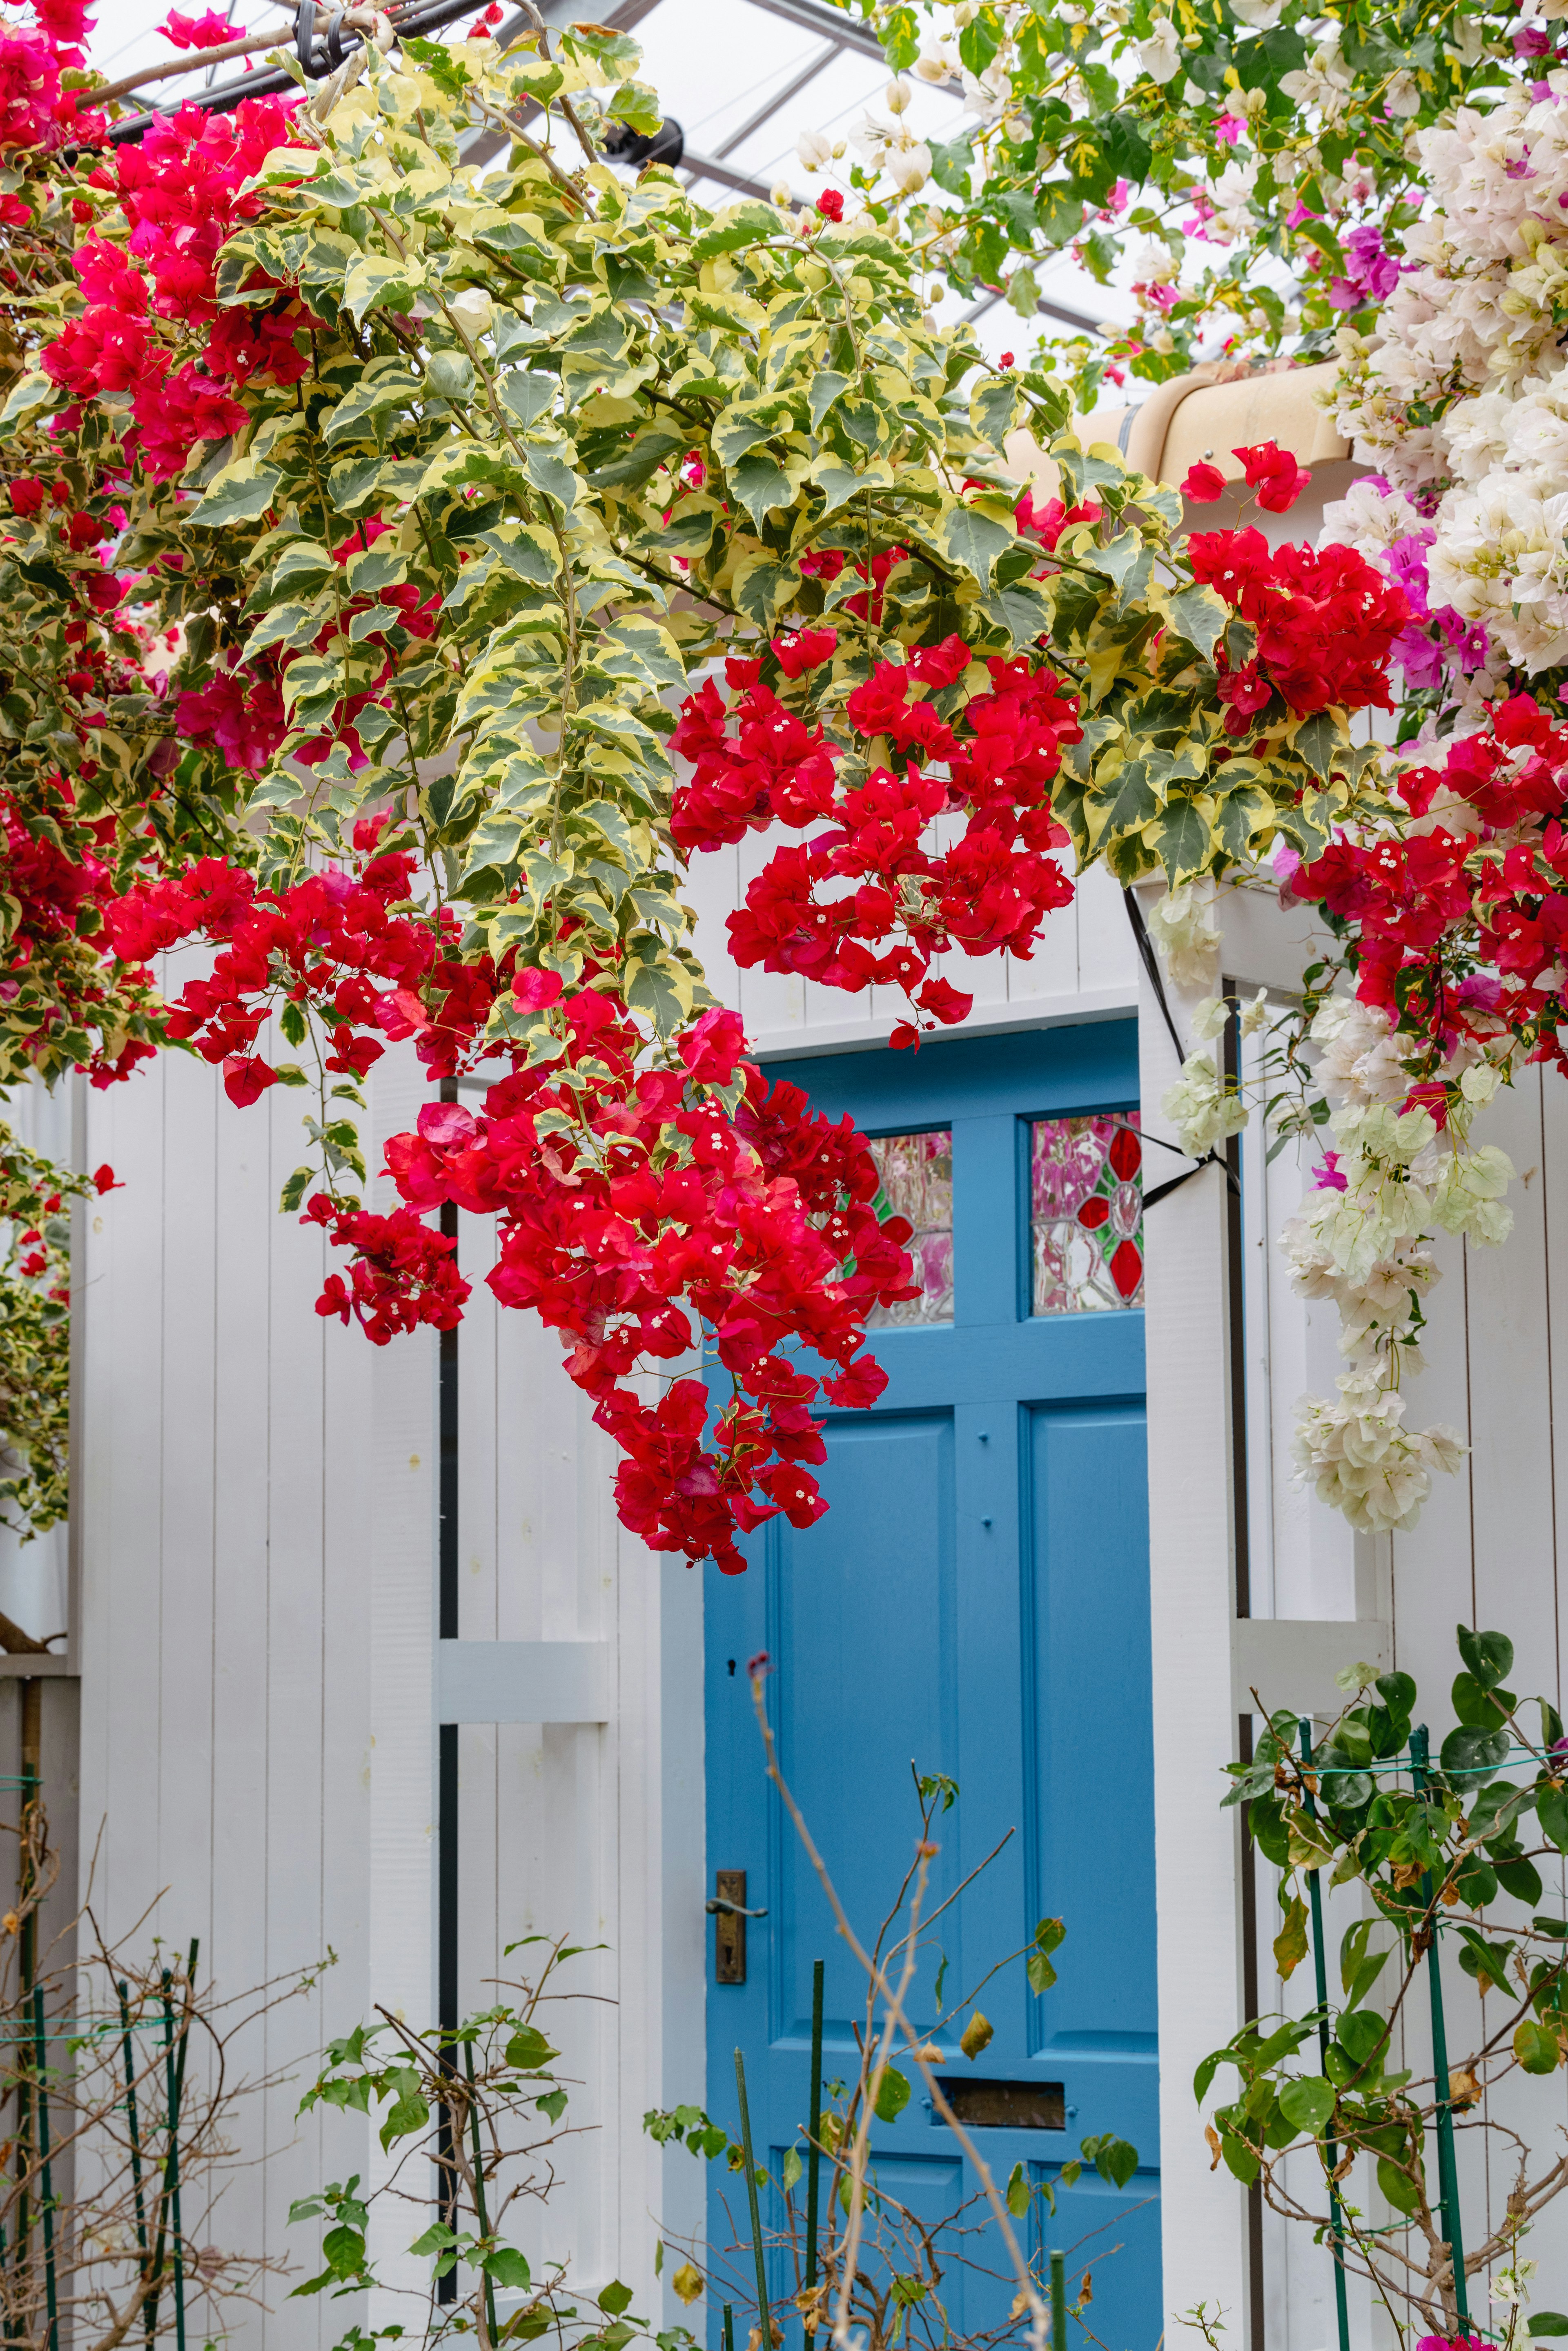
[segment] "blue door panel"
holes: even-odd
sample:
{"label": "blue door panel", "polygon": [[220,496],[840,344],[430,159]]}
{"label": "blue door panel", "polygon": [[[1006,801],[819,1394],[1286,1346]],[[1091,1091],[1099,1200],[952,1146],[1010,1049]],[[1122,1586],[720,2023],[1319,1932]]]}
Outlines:
{"label": "blue door panel", "polygon": [[[1136,1026],[1115,1022],[786,1063],[774,1073],[806,1089],[815,1107],[873,1134],[950,1127],[954,1174],[954,1323],[873,1333],[889,1384],[876,1412],[830,1420],[821,1479],[830,1511],[808,1531],[774,1520],[750,1541],[745,1577],[705,1572],[708,1870],[745,1869],[750,1907],[747,1983],[708,1987],[708,2111],[735,2129],[734,2050],[744,2049],[756,2147],[773,2175],[764,2210],[782,2220],[781,2163],[808,2112],[811,1964],[826,1962],[825,2074],[852,2077],[866,1980],[835,1928],[826,1898],[767,1777],[745,1669],[766,1651],[768,1703],[781,1766],[858,1932],[874,1933],[915,1852],[914,1770],[948,1774],[962,1795],[936,1823],[928,1912],[990,1855],[996,1858],[933,1927],[910,2004],[919,2029],[934,2019],[935,1970],[945,1959],[946,2003],[1030,1938],[1041,1915],[1067,1919],[1056,1988],[1036,1999],[1017,1960],[977,1994],[996,2036],[975,2067],[953,2051],[951,2072],[1061,2086],[1066,2129],[986,2128],[977,2141],[999,2180],[1018,2163],[1050,2179],[1092,2133],[1113,2132],[1139,2147],[1141,2171],[1119,2194],[1092,2176],[1063,2193],[1042,2239],[1092,2273],[1092,2328],[1109,2351],[1144,2351],[1159,2335],[1158,2172],[1143,1314],[1134,1310],[1030,1319],[1027,1286],[1029,1121],[1133,1105],[1136,1098]],[[978,2225],[977,2179],[915,2082],[899,2122],[873,2132],[873,2164],[882,2190],[930,2222],[966,2206],[965,2225]],[[1014,2291],[991,2231],[966,2239],[979,2269],[949,2268],[941,2298],[954,2333],[1003,2325]],[[709,2219],[716,2257],[733,2242],[737,2181],[715,2171]],[[768,2255],[775,2294],[795,2290],[788,2254]]]}
{"label": "blue door panel", "polygon": [[1070,1931],[1057,1960],[1059,1982],[1049,2000],[1033,2002],[1037,2049],[1153,2055],[1155,2045],[1150,1632],[1147,1595],[1147,1503],[1144,1481],[1125,1475],[1126,1463],[1144,1447],[1145,1415],[1139,1404],[1034,1408],[1029,1413],[1032,1544],[1029,1563],[1035,1667],[1031,1679],[1032,1770],[1039,1828],[1034,1848],[1039,1878],[1031,1892],[1038,1913],[1062,1916]]}
{"label": "blue door panel", "polygon": [[[867,1852],[865,1817],[898,1824],[913,1820],[912,1758],[924,1770],[958,1776],[957,1697],[941,1669],[955,1640],[952,1415],[884,1416],[829,1423],[822,1489],[831,1510],[809,1533],[783,1532],[769,1584],[771,1650],[780,1667],[769,1688],[783,1770],[840,1892],[853,1886],[857,1918],[879,1917],[894,1903],[912,1840],[895,1834]],[[780,1911],[771,1945],[774,2036],[809,2037],[813,1959],[824,1957],[826,2027],[847,2051],[852,2018],[863,2018],[865,1977],[836,1933],[828,1902],[797,1836],[787,1830],[773,1882]]]}

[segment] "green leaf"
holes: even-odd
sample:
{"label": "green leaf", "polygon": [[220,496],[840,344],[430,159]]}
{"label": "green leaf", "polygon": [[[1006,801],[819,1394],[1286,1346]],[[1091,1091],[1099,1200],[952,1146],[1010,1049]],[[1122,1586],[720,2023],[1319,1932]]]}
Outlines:
{"label": "green leaf", "polygon": [[1205,661],[1212,662],[1215,647],[1229,619],[1229,611],[1214,590],[1206,585],[1195,585],[1170,598],[1169,608],[1172,623],[1177,633],[1198,652]]}
{"label": "green leaf", "polygon": [[559,2121],[568,2104],[568,2092],[563,2089],[557,2089],[538,2098],[536,2102],[537,2108],[553,2122]]}
{"label": "green leaf", "polygon": [[1536,1802],[1537,1814],[1542,1832],[1560,1851],[1568,1852],[1568,1789],[1548,1784],[1541,1788]]}
{"label": "green leaf", "polygon": [[1526,2018],[1518,2025],[1513,2035],[1513,2046],[1516,2056],[1524,2071],[1530,2074],[1543,2075],[1554,2073],[1560,2062],[1560,2052],[1556,2035],[1533,2018]]}
{"label": "green leaf", "polygon": [[246,457],[223,470],[202,499],[183,518],[188,524],[215,529],[260,519],[273,505],[282,478],[276,470]]}
{"label": "green leaf", "polygon": [[781,2169],[782,2184],[787,2194],[798,2183],[802,2174],[802,2163],[798,2148],[792,2145],[784,2151]]}
{"label": "green leaf", "polygon": [[613,2317],[619,2317],[629,2306],[633,2299],[632,2290],[619,2280],[612,2282],[598,2297],[599,2306]]}
{"label": "green leaf", "polygon": [[1387,2157],[1379,2156],[1376,2167],[1378,2185],[1389,2204],[1396,2210],[1407,2216],[1413,2215],[1419,2208],[1421,2199],[1420,2191],[1405,2171]]}
{"label": "green leaf", "polygon": [[1457,1643],[1465,1666],[1482,1688],[1490,1689],[1500,1683],[1511,1669],[1514,1657],[1513,1644],[1504,1634],[1493,1631],[1476,1632],[1462,1624],[1456,1627]]}
{"label": "green leaf", "polygon": [[1138,2168],[1138,2150],[1130,2143],[1108,2133],[1096,2137],[1087,2138],[1081,2142],[1081,2150],[1085,2159],[1092,2161],[1101,2176],[1118,2189],[1124,2188]]}
{"label": "green leaf", "polygon": [[1532,2314],[1529,2321],[1529,2332],[1532,2336],[1559,2337],[1568,2335],[1568,2315],[1553,2312],[1541,2311]]}
{"label": "green leaf", "polygon": [[455,2234],[446,2223],[434,2222],[407,2249],[413,2256],[428,2258],[444,2252],[456,2242]]}
{"label": "green leaf", "polygon": [[1163,863],[1173,889],[1180,879],[1203,872],[1210,856],[1211,834],[1209,824],[1191,800],[1179,799],[1172,801],[1148,836],[1152,846]]}
{"label": "green leaf", "polygon": [[1297,1897],[1291,1897],[1285,1906],[1285,1923],[1272,1945],[1278,1973],[1286,1980],[1307,1953],[1307,1916],[1305,1904]]}
{"label": "green leaf", "polygon": [[1326,781],[1336,760],[1343,759],[1348,747],[1343,730],[1330,713],[1323,711],[1305,719],[1297,729],[1292,739],[1292,747],[1319,777]]}
{"label": "green leaf", "polygon": [[695,240],[690,249],[690,260],[696,266],[727,253],[737,251],[788,233],[779,213],[771,206],[753,200],[719,212],[712,227]]}
{"label": "green leaf", "polygon": [[766,449],[743,456],[727,470],[727,483],[749,517],[756,530],[760,534],[768,513],[792,504],[796,488],[785,468]]}
{"label": "green leaf", "polygon": [[508,2068],[526,2073],[537,2073],[544,2070],[559,2053],[541,2032],[529,2024],[517,2028],[506,2044],[503,2062]]}
{"label": "green leaf", "polygon": [[1016,2163],[1009,2179],[1005,2193],[1006,2207],[1013,2218],[1023,2218],[1030,2209],[1030,2183],[1023,2162]]}
{"label": "green leaf", "polygon": [[382,308],[404,314],[412,311],[425,275],[423,263],[413,256],[402,260],[368,253],[354,261],[345,275],[342,302],[359,326],[369,314]]}
{"label": "green leaf", "polygon": [[939,540],[946,558],[975,579],[983,591],[988,590],[992,565],[1014,539],[1015,531],[971,507],[959,505],[946,515]]}
{"label": "green leaf", "polygon": [[537,489],[570,511],[575,507],[580,486],[578,477],[570,465],[553,450],[528,444],[524,453],[525,466],[529,479]]}
{"label": "green leaf", "polygon": [[1334,2113],[1335,2095],[1333,2085],[1322,2077],[1310,2076],[1291,2081],[1281,2086],[1279,2093],[1279,2103],[1281,2112],[1297,2129],[1315,2136],[1320,2136]]}
{"label": "green leaf", "polygon": [[875,2104],[876,2119],[888,2123],[894,2122],[909,2102],[911,2091],[907,2078],[895,2068],[889,2066],[883,2074]]}
{"label": "green leaf", "polygon": [[1445,1737],[1439,1757],[1444,1772],[1461,1779],[1474,1779],[1495,1770],[1508,1759],[1509,1742],[1506,1732],[1490,1734],[1461,1726]]}

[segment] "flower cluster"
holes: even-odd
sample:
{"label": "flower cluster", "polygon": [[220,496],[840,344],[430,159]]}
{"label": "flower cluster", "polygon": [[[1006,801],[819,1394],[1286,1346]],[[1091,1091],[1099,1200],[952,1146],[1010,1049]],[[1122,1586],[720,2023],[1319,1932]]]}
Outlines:
{"label": "flower cluster", "polygon": [[[992,656],[979,671],[986,683],[971,689],[972,655],[954,636],[898,664],[883,660],[843,700],[848,747],[809,726],[762,678],[759,660],[727,662],[727,705],[712,679],[685,704],[672,744],[695,768],[674,799],[674,839],[692,851],[739,840],[747,829],[828,823],[809,843],[779,849],[748,887],[744,905],[728,918],[731,951],[737,964],[802,975],[854,994],[875,983],[901,986],[929,1023],[962,1019],[973,1000],[930,974],[934,958],[947,948],[1030,956],[1047,911],[1071,902],[1072,885],[1051,849],[1067,839],[1051,816],[1050,790],[1064,746],[1081,738],[1076,701],[1049,667]],[[785,680],[799,679],[833,660],[837,637],[826,629],[775,640],[772,649]],[[957,836],[939,846],[941,820],[966,819]],[[903,1023],[894,1041],[913,1042],[916,1027]]]}
{"label": "flower cluster", "polygon": [[[886,1377],[863,1350],[871,1308],[915,1295],[904,1219],[877,1222],[878,1176],[863,1137],[811,1112],[805,1094],[739,1061],[745,1040],[737,1015],[713,1009],[680,1033],[665,1065],[649,1065],[643,1033],[612,995],[591,987],[549,995],[530,973],[528,992],[559,1050],[559,1059],[518,1067],[487,1089],[480,1116],[458,1103],[427,1105],[414,1132],[392,1138],[386,1163],[406,1204],[417,1212],[445,1202],[499,1219],[500,1252],[487,1282],[502,1305],[532,1308],[570,1343],[565,1365],[627,1458],[616,1481],[622,1520],[654,1549],[713,1557],[727,1573],[745,1567],[735,1539],[780,1512],[803,1528],[825,1509],[810,1468],[826,1458],[817,1415],[823,1405],[866,1406],[882,1392]],[[703,1348],[733,1389],[709,1429],[711,1400],[702,1379],[678,1376],[655,1404],[629,1384],[639,1371],[694,1359]],[[796,1348],[837,1368],[819,1374]]]}
{"label": "flower cluster", "polygon": [[[281,287],[272,303],[219,309],[216,274],[219,253],[238,223],[259,214],[263,199],[244,188],[270,151],[288,143],[297,101],[262,99],[243,101],[229,117],[190,106],[151,125],[139,144],[121,143],[88,177],[130,231],[125,246],[95,232],[77,250],[74,263],[87,307],[43,352],[44,371],[78,401],[107,392],[129,394],[133,429],[128,439],[155,479],[178,475],[199,440],[219,441],[246,426],[248,413],[233,395],[254,377],[287,386],[308,368],[310,314],[293,291]],[[181,360],[179,348],[205,329],[197,357]]]}
{"label": "flower cluster", "polygon": [[1390,649],[1409,617],[1404,594],[1353,549],[1335,545],[1319,550],[1291,545],[1270,549],[1260,532],[1251,528],[1194,535],[1187,545],[1196,580],[1213,588],[1256,633],[1256,651],[1244,661],[1233,661],[1223,643],[1216,649],[1227,733],[1247,735],[1282,709],[1300,718],[1336,706],[1347,710],[1390,706],[1387,674]]}

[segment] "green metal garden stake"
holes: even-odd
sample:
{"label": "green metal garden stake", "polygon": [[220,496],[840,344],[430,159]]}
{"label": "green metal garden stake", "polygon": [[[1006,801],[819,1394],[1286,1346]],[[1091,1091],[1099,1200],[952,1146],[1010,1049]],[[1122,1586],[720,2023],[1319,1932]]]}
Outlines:
{"label": "green metal garden stake", "polygon": [[[824,1983],[824,1960],[817,1959],[813,1966],[812,2008],[805,2287],[808,2295],[816,2284],[818,2262],[818,2234],[820,2206],[820,2138],[821,2135]],[[807,2335],[815,2335],[814,2323],[808,2319]]]}
{"label": "green metal garden stake", "polygon": [[[1323,2147],[1330,2207],[1331,2236],[1333,2251],[1336,2319],[1339,2351],[1350,2351],[1346,2284],[1343,2264],[1343,2231],[1340,2196],[1333,2176],[1338,2161],[1337,2145],[1332,2135],[1324,2138]],[[1307,1871],[1317,2001],[1320,2016],[1318,2031],[1321,2065],[1324,2079],[1329,2079],[1328,2065],[1327,1976],[1319,1871]],[[1312,1728],[1308,1719],[1301,1718],[1298,1724],[1303,1765],[1310,1771],[1312,1761]],[[1309,1819],[1317,1819],[1315,1801],[1309,1788],[1305,1794],[1305,1807]]]}
{"label": "green metal garden stake", "polygon": [[57,2293],[54,2237],[54,2204],[51,2171],[48,2106],[45,2074],[45,2036],[42,1985],[34,1982],[33,1998],[34,2053],[37,2138],[40,2168],[42,2224],[48,2340],[49,2351],[59,2351]]}
{"label": "green metal garden stake", "polygon": [[722,2351],[734,2351],[733,2309],[730,2304],[727,2303],[722,2305]]}
{"label": "green metal garden stake", "polygon": [[144,2279],[147,2273],[148,2249],[139,2122],[135,2085],[135,2067],[131,2032],[127,1982],[121,1980],[117,1987],[122,2031],[123,2055],[127,2092],[127,2109],[140,2266]]}
{"label": "green metal garden stake", "polygon": [[1065,2351],[1066,2329],[1065,2256],[1061,2252],[1052,2251],[1050,2255],[1051,2336],[1052,2351]]}
{"label": "green metal garden stake", "polygon": [[772,2338],[767,2292],[764,2251],[742,2051],[737,2047],[735,2055],[742,2139],[755,2259],[759,2315],[759,2351],[771,2351]]}
{"label": "green metal garden stake", "polygon": [[[481,2237],[487,2238],[489,2233],[484,2187],[482,2144],[475,2087],[475,2067],[472,2042],[464,2043],[466,2078],[469,2090],[469,2116],[475,2170],[476,2211]],[[493,2276],[486,2267],[483,2276],[487,2327],[492,2346],[497,2342],[497,2329]]]}
{"label": "green metal garden stake", "polygon": [[[1431,1872],[1424,1872],[1420,1884],[1429,1938],[1427,1949],[1431,2033],[1434,2064],[1439,2187],[1444,2232],[1449,2250],[1455,2301],[1461,2325],[1468,2333],[1469,2322],[1458,2200],[1449,2076],[1440,1972],[1439,1953]],[[1424,1724],[1412,1730],[1410,1750],[1413,1777],[1416,1794],[1426,1792],[1429,1760],[1428,1730]]]}

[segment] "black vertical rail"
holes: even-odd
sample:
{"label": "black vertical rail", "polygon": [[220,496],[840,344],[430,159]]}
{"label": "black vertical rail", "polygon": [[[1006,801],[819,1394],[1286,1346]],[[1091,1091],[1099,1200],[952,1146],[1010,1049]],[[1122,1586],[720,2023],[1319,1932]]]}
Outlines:
{"label": "black vertical rail", "polygon": [[772,2351],[771,2325],[767,2288],[765,2259],[754,2155],[742,2053],[737,2047],[735,2056],[743,2152],[745,2160],[749,2214],[755,2260],[758,2309],[758,2341],[761,2351]]}
{"label": "black vertical rail", "polygon": [[[459,2003],[458,1892],[459,1820],[457,1725],[442,1723],[438,1728],[436,2006],[443,2071],[453,2075]],[[459,1333],[455,1328],[438,1333],[437,1395],[437,1610],[439,1639],[451,1640],[460,1637],[459,1577]],[[436,2115],[437,2204],[440,2219],[455,2232],[457,2224],[457,2177],[452,2108],[442,2102]],[[455,1245],[458,1236],[456,1204],[444,1202],[439,1211],[439,1230]],[[455,2265],[437,2281],[437,2304],[450,2305],[457,2296]],[[438,1092],[444,1103],[455,1103],[459,1096],[455,1079],[443,1079]]]}
{"label": "black vertical rail", "polygon": [[[1330,2231],[1334,2266],[1335,2309],[1339,2351],[1350,2351],[1346,2285],[1343,2263],[1343,2231],[1340,2195],[1333,2176],[1338,2161],[1337,2144],[1331,2132],[1323,2141],[1323,2159],[1327,2175],[1331,2221]],[[1319,2013],[1318,2035],[1322,2078],[1329,2081],[1328,2053],[1330,2037],[1327,2011],[1328,1993],[1321,1888],[1321,1871],[1307,1871],[1317,2002]],[[1312,1765],[1312,1726],[1306,1718],[1297,1720],[1304,1769],[1310,1771]],[[1309,1786],[1305,1792],[1305,1807],[1309,1820],[1317,1819],[1315,1801]]]}
{"label": "black vertical rail", "polygon": [[[1240,1620],[1250,1616],[1250,1543],[1246,1395],[1245,1232],[1241,1135],[1228,1136],[1224,1147],[1227,1177],[1226,1229],[1228,1382],[1235,1615]],[[1264,2351],[1265,2325],[1263,2197],[1260,2179],[1246,2189],[1249,2351]],[[1256,1938],[1256,1860],[1245,1816],[1240,1826],[1240,1867],[1243,1938],[1244,2002],[1249,2021],[1256,2018],[1259,2007]],[[1223,1071],[1228,1087],[1240,1086],[1240,1039],[1236,1018],[1240,998],[1234,981],[1223,979],[1220,991],[1233,1017],[1226,1023],[1222,1049]],[[1251,1719],[1244,1720],[1244,1756],[1250,1759]]]}
{"label": "black vertical rail", "polygon": [[126,2086],[126,2101],[140,2271],[145,2283],[148,2267],[148,2245],[139,2117],[135,2082],[136,2076],[129,2012],[128,1983],[121,1980],[117,1988],[122,2031],[122,2048]]}
{"label": "black vertical rail", "polygon": [[45,2066],[45,2030],[42,1986],[35,1979],[32,1999],[37,2140],[40,2174],[40,2208],[44,2259],[48,2351],[59,2351],[58,2309],[54,2233],[54,2205],[50,2154],[49,2116]]}
{"label": "black vertical rail", "polygon": [[[30,1681],[24,1684],[24,1766],[21,1777],[22,1802],[19,1897],[24,1913],[19,1940],[19,1963],[23,2014],[30,2001],[37,1973],[37,1918],[30,1906],[33,1890],[32,1841],[39,1784],[37,1772],[26,1760],[26,1708],[36,1685]],[[14,2273],[18,2290],[23,2288],[31,2270],[31,2215],[28,2185],[31,2175],[36,2091],[31,2080],[32,2053],[18,2061],[14,2082],[17,2108],[16,2152],[18,2189]],[[20,2323],[12,2335],[20,2339]]]}
{"label": "black vertical rail", "polygon": [[[809,2296],[816,2283],[818,2266],[818,2238],[820,2206],[820,2183],[824,1984],[824,1961],[819,1959],[813,1964],[812,2006],[805,2289]],[[815,2314],[807,2317],[807,2335],[815,2336]]]}
{"label": "black vertical rail", "polygon": [[[1444,2232],[1449,2252],[1455,2301],[1461,2327],[1468,2335],[1469,2321],[1455,2154],[1451,2093],[1441,1982],[1437,1926],[1431,1872],[1422,1874],[1421,1890],[1426,1923],[1431,2033],[1433,2055],[1439,2186]],[[1428,1730],[1424,1724],[1413,1729],[1409,1745],[1416,1793],[1426,1792],[1429,1764]]]}

